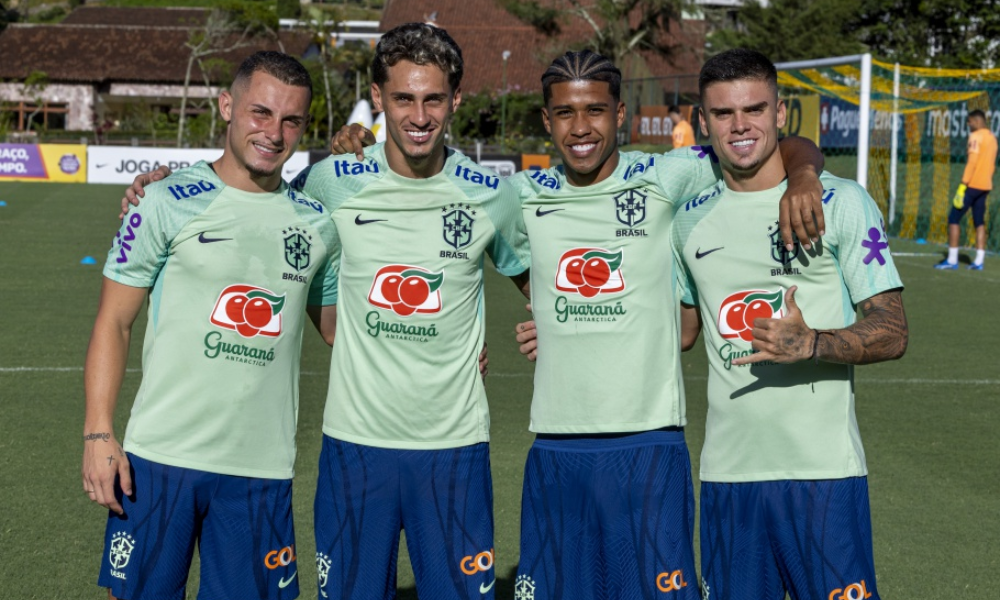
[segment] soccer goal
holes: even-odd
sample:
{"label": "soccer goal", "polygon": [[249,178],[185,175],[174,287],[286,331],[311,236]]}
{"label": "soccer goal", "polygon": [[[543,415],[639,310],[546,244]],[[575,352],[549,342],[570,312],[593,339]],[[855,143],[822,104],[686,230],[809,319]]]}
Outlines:
{"label": "soccer goal", "polygon": [[[869,191],[885,215],[890,235],[939,242],[946,240],[948,206],[964,170],[968,137],[967,118],[969,111],[982,109],[994,134],[1000,133],[1000,110],[990,110],[1000,102],[1000,69],[988,70],[935,69],[882,63],[866,54],[778,64],[779,83],[788,108],[789,122],[786,131],[815,139],[825,154],[828,170],[841,176],[854,178]],[[987,217],[990,250],[1000,251],[1000,189],[990,196]],[[972,231],[966,231],[962,239],[971,241]]]}

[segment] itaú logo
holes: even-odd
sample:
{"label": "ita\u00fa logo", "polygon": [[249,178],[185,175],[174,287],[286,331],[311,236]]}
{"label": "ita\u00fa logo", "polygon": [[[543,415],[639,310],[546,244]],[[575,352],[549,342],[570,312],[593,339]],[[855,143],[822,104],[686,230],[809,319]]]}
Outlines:
{"label": "ita\u00fa logo", "polygon": [[494,549],[478,553],[474,556],[470,555],[462,558],[460,565],[461,571],[467,575],[475,575],[476,573],[489,571],[494,565]]}
{"label": "ita\u00fa logo", "polygon": [[837,588],[830,592],[827,600],[863,600],[871,597],[873,595],[867,589],[865,580],[862,580],[858,583],[854,583],[843,588]]}
{"label": "ita\u00fa logo", "polygon": [[684,580],[682,570],[675,570],[663,572],[657,575],[656,582],[657,588],[662,592],[670,592],[675,591],[687,586],[687,584]]}
{"label": "ita\u00fa logo", "polygon": [[264,564],[270,571],[278,568],[287,566],[296,560],[294,546],[287,546],[279,550],[273,550],[267,553],[264,559]]}

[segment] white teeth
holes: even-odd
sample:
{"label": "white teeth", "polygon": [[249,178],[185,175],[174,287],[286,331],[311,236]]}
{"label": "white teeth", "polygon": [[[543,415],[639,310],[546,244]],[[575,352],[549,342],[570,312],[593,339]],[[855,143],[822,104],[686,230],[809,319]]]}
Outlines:
{"label": "white teeth", "polygon": [[590,143],[592,144],[585,144],[575,145],[569,146],[573,151],[580,152],[587,152],[595,148],[597,144]]}
{"label": "white teeth", "polygon": [[422,141],[429,137],[430,133],[429,131],[408,131],[407,134],[413,139],[418,141]]}
{"label": "white teeth", "polygon": [[743,147],[751,145],[756,141],[754,140],[740,140],[742,141],[733,142],[732,145],[734,146]]}
{"label": "white teeth", "polygon": [[264,153],[271,154],[276,154],[280,151],[278,149],[274,149],[255,143],[254,146],[259,150]]}

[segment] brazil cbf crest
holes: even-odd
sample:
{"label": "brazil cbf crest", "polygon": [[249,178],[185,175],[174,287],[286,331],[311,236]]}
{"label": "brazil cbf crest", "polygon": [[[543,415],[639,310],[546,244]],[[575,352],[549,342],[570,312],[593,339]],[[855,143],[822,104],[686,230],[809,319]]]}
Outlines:
{"label": "brazil cbf crest", "polygon": [[284,237],[284,256],[287,264],[297,271],[301,271],[309,266],[310,262],[311,237],[304,231],[296,227],[291,227],[281,232]]}
{"label": "brazil cbf crest", "polygon": [[535,583],[531,577],[522,574],[517,576],[515,584],[515,600],[535,600]]}
{"label": "brazil cbf crest", "polygon": [[800,251],[800,247],[796,239],[793,250],[789,251],[786,247],[782,239],[778,220],[774,224],[768,228],[770,242],[771,254],[771,258],[782,265],[786,265],[792,262],[798,255]]}
{"label": "brazil cbf crest", "polygon": [[129,562],[130,558],[135,546],[135,541],[133,537],[125,532],[121,531],[114,534],[111,541],[109,553],[109,561],[113,572],[122,570]]}
{"label": "brazil cbf crest", "polygon": [[646,202],[647,196],[639,190],[635,189],[629,189],[613,197],[616,210],[616,217],[619,222],[629,227],[634,227],[646,219]]}
{"label": "brazil cbf crest", "polygon": [[467,204],[451,204],[442,208],[443,228],[443,237],[447,244],[458,250],[468,246],[472,241],[472,228],[475,220],[474,216],[476,212]]}

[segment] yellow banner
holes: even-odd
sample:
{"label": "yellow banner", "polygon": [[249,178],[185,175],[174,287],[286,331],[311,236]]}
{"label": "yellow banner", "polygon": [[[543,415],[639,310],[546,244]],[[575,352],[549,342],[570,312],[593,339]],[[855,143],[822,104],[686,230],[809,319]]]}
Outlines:
{"label": "yellow banner", "polygon": [[780,130],[784,136],[793,135],[800,136],[812,140],[818,147],[820,140],[820,121],[819,117],[820,111],[819,95],[807,95],[805,96],[790,96],[782,97],[786,107],[786,125]]}
{"label": "yellow banner", "polygon": [[0,181],[86,182],[87,166],[87,146],[76,144],[61,145],[51,144],[0,144]]}

